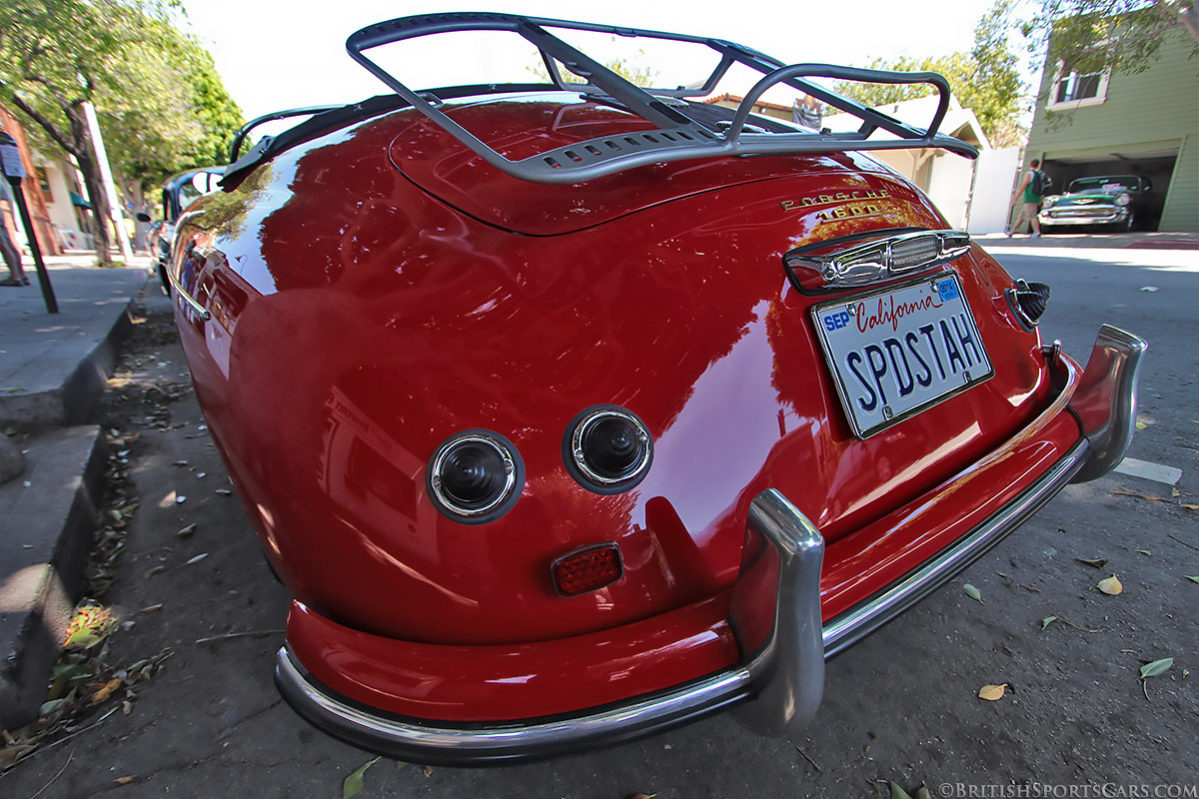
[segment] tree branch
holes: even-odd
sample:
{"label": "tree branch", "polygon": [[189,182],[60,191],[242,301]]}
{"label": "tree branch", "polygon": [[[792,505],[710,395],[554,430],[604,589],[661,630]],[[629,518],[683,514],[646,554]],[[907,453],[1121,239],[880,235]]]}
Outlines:
{"label": "tree branch", "polygon": [[9,93],[14,105],[36,122],[63,150],[72,155],[79,156],[79,148],[67,140],[57,128],[51,120],[39,112],[27,103],[15,92],[10,91]]}
{"label": "tree branch", "polygon": [[1190,7],[1183,6],[1179,11],[1179,17],[1182,23],[1190,32],[1197,42],[1199,42],[1199,0],[1192,0]]}

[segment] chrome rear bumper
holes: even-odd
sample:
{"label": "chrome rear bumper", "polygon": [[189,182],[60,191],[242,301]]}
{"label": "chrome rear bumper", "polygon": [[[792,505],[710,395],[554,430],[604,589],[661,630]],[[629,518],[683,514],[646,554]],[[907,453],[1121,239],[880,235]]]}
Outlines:
{"label": "chrome rear bumper", "polygon": [[[691,721],[736,704],[735,717],[750,729],[769,736],[794,737],[817,713],[823,690],[825,660],[914,605],[990,549],[1071,482],[1099,477],[1120,462],[1131,438],[1135,416],[1137,370],[1146,342],[1121,330],[1104,325],[1071,404],[1084,433],[1078,442],[1035,483],[950,547],[889,588],[822,625],[820,606],[820,575],[825,543],[816,527],[776,489],[763,490],[752,502],[748,516],[746,553],[731,605],[730,620],[746,650],[752,640],[764,641],[738,665],[696,681],[617,704],[562,716],[501,723],[457,724],[400,717],[358,705],[326,688],[309,675],[284,646],[277,654],[275,680],[283,696],[300,715],[327,732],[360,747],[388,756],[420,763],[465,765],[528,760],[629,741]],[[774,584],[773,619],[754,618],[752,596],[756,585]]]}
{"label": "chrome rear bumper", "polygon": [[1064,208],[1055,215],[1053,211],[1043,211],[1038,214],[1038,220],[1042,226],[1067,226],[1097,224],[1108,224],[1121,222],[1127,220],[1129,212],[1128,207],[1112,206],[1090,206],[1079,210],[1074,214],[1064,213]]}

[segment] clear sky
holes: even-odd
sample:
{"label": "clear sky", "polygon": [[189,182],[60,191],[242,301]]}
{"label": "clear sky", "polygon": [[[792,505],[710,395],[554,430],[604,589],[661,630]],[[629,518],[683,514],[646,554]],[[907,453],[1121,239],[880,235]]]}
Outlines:
{"label": "clear sky", "polygon": [[[386,87],[346,56],[343,43],[349,34],[366,25],[400,16],[439,11],[499,11],[714,36],[739,42],[791,63],[817,62],[864,65],[875,57],[934,56],[971,48],[974,27],[992,0],[822,0],[679,3],[668,0],[611,0],[601,4],[572,5],[542,0],[510,0],[506,2],[426,0],[410,2],[360,0],[185,0],[189,28],[212,53],[225,85],[248,119],[278,109],[311,105],[348,103],[386,91]],[[414,89],[446,84],[412,75]],[[1012,45],[1017,49],[1024,47],[1018,35]]]}

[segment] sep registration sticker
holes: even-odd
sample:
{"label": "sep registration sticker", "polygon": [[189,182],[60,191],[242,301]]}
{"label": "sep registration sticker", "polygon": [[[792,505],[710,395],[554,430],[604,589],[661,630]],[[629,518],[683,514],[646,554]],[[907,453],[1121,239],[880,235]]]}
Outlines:
{"label": "sep registration sticker", "polygon": [[817,306],[812,313],[826,359],[835,378],[839,397],[857,437],[865,438],[993,376],[993,368],[973,316],[963,297],[957,274],[944,274],[888,289]]}

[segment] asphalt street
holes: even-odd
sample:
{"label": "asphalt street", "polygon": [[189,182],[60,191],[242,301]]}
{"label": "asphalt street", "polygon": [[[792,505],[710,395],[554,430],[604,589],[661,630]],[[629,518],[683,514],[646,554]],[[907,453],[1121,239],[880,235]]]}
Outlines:
{"label": "asphalt street", "polygon": [[[663,799],[888,796],[888,780],[914,794],[923,783],[934,796],[1196,795],[1127,793],[1127,786],[1195,786],[1199,781],[1198,698],[1199,640],[1194,619],[1199,587],[1185,576],[1199,574],[1199,515],[1183,506],[1199,502],[1199,404],[1193,343],[1199,336],[1199,253],[1193,250],[1030,250],[1000,241],[992,251],[1013,274],[1054,287],[1042,334],[1084,363],[1100,323],[1113,323],[1150,340],[1142,375],[1140,419],[1131,457],[1183,471],[1175,484],[1120,473],[1068,489],[1033,519],[933,597],[828,663],[824,706],[799,746],[753,736],[724,714],[637,743],[528,765],[483,769],[423,768],[373,757],[315,731],[280,701],[271,683],[272,656],[279,645],[288,596],[267,569],[204,429],[164,300],[151,296],[99,421],[122,426],[115,450],[139,502],[108,598],[122,622],[110,637],[110,659],[121,664],[167,654],[161,673],[137,685],[134,697],[102,706],[67,739],[28,758],[0,778],[0,797],[339,797],[346,777],[364,765],[362,797],[622,799],[639,794]],[[1172,669],[1147,681],[1138,678],[1144,662],[1173,656]],[[1114,572],[1125,586],[1119,597],[1102,594],[1095,585]],[[992,703],[976,697],[983,684],[1007,684],[1004,698]],[[1125,788],[1125,793],[1080,793],[1079,785]],[[1041,786],[1040,793],[1003,793],[1017,786]],[[980,602],[962,590],[967,582],[978,588]],[[1078,559],[1107,561],[1102,571]]]}

